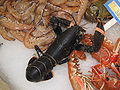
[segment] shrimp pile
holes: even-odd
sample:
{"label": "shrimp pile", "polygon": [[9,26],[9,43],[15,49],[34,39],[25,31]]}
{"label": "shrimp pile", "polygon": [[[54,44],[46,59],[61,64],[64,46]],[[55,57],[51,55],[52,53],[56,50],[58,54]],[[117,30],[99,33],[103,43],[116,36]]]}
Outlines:
{"label": "shrimp pile", "polygon": [[74,16],[77,23],[79,25],[84,14],[89,3],[90,2],[95,1],[93,0],[92,1],[86,0],[47,0],[49,1],[49,5],[50,4],[53,6],[65,11],[71,14],[77,13],[76,14],[75,16]]}
{"label": "shrimp pile", "polygon": [[7,40],[12,41],[16,39],[24,43],[24,45],[28,48],[34,48],[34,45],[36,45],[40,46],[42,50],[43,50],[47,49],[50,44],[54,41],[55,37],[55,33],[53,32],[51,27],[40,24],[41,19],[43,10],[44,9],[46,4],[46,0],[39,0],[41,1],[33,0],[1,0],[0,3],[0,34],[3,38]]}
{"label": "shrimp pile", "polygon": [[56,16],[64,18],[71,21],[72,23],[73,19],[71,16],[72,15],[73,15],[78,25],[79,24],[80,24],[82,17],[84,14],[89,3],[90,2],[97,1],[95,0],[56,0],[0,0],[0,35],[5,39],[10,41],[14,41],[16,39],[24,43],[25,47],[30,48],[34,48],[34,45],[38,45],[41,49],[42,50],[46,50],[51,44],[54,40],[56,36],[51,27],[49,24],[50,17],[52,16]]}

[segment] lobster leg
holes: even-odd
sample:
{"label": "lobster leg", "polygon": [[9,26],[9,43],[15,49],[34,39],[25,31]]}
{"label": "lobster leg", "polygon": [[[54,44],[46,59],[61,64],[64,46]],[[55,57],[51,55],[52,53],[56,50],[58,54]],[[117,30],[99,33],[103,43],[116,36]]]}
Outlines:
{"label": "lobster leg", "polygon": [[92,46],[82,44],[78,44],[75,48],[76,50],[80,50],[91,53],[93,52],[97,52],[101,47],[102,44],[104,40],[104,28],[102,22],[98,22],[94,35],[92,39]]}
{"label": "lobster leg", "polygon": [[58,64],[60,65],[65,63],[69,61],[70,59],[67,57],[65,58],[60,62]]}

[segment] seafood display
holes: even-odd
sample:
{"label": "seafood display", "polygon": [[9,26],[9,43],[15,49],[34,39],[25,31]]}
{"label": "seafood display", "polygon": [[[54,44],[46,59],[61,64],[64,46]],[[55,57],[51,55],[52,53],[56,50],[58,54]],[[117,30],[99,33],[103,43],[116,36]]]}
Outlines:
{"label": "seafood display", "polygon": [[[85,30],[81,27],[77,25],[72,26],[68,28],[63,32],[58,33],[57,38],[55,40],[47,50],[44,54],[41,50],[40,50],[38,46],[35,46],[35,48],[39,57],[37,58],[31,58],[29,62],[28,66],[26,70],[26,76],[27,80],[35,82],[47,80],[52,78],[52,74],[51,70],[58,64],[62,64],[67,62],[69,61],[68,57],[70,53],[74,50],[80,50],[90,52],[97,52],[100,48],[104,39],[104,30],[102,22],[98,22],[93,39],[93,43],[92,46],[87,45],[83,44],[80,44],[80,41],[83,39]],[[62,31],[62,26],[66,26],[66,27],[70,24],[69,21],[66,20],[58,17],[52,17],[50,22],[53,27],[54,27],[54,31],[58,31],[58,30]],[[51,22],[53,21],[52,19],[54,19],[54,22]],[[55,24],[57,26],[54,26]],[[41,53],[42,55],[39,54]]]}
{"label": "seafood display", "polygon": [[[119,90],[120,86],[120,39],[119,37],[115,44],[105,38],[104,24],[103,20],[108,19],[112,17],[106,9],[103,4],[109,0],[0,0],[0,36],[6,40],[10,41],[14,41],[16,39],[23,43],[26,48],[33,49],[37,52],[37,56],[33,56],[29,61],[26,70],[26,78],[28,81],[35,82],[43,81],[51,79],[53,76],[53,71],[52,73],[53,68],[59,65],[66,63],[68,64],[68,73],[70,82],[72,86],[73,90]],[[98,61],[97,65],[91,67],[90,75],[85,75],[80,71],[79,64],[79,60],[85,60],[86,58],[85,51]],[[97,23],[94,35],[86,33],[86,31],[82,25],[80,26],[83,16],[89,21]],[[2,44],[0,42],[0,47]],[[85,28],[88,29],[90,28]]]}

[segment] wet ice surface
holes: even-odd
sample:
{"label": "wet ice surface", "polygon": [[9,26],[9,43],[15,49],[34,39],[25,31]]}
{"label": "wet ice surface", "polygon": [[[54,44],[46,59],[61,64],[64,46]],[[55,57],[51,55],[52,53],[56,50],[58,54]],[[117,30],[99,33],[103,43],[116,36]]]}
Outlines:
{"label": "wet ice surface", "polygon": [[[0,36],[0,42],[4,43],[5,44],[1,47],[0,48],[0,76],[7,82],[8,82],[11,88],[11,90],[72,90],[72,88],[69,81],[67,70],[67,64],[59,65],[53,68],[54,77],[52,79],[47,81],[35,83],[27,81],[25,77],[25,70],[27,66],[27,64],[29,60],[32,56],[35,51],[34,50],[25,48],[23,44],[20,42],[16,40],[17,41],[7,41],[1,38]],[[114,42],[116,41],[119,36],[120,38],[120,25],[116,24],[106,32],[106,37]],[[81,72],[86,73],[89,71],[91,66],[97,64],[97,63],[87,52],[87,60],[85,61],[80,61],[80,64]],[[95,25],[96,24],[88,24],[84,26],[88,33],[94,33]]]}
{"label": "wet ice surface", "polygon": [[64,90],[69,89],[67,90],[72,90],[68,79],[67,72],[67,64],[66,64],[59,66],[55,67],[53,71],[54,73],[54,78],[53,78],[50,80],[42,82],[36,83],[30,82],[26,80],[25,75],[25,70],[27,66],[27,64],[32,55],[33,55],[34,51],[35,50],[31,50],[24,47],[22,43],[18,41],[12,42],[6,41],[1,38],[0,37],[0,42],[1,40],[4,44],[0,49],[0,58],[1,56],[0,63],[0,72],[2,72],[2,73],[1,77],[10,84],[10,85],[12,89],[10,90]]}

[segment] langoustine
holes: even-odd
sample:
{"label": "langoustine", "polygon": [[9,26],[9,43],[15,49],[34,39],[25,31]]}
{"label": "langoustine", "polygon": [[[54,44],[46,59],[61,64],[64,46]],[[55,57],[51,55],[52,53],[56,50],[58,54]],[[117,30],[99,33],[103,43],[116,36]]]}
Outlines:
{"label": "langoustine", "polygon": [[9,36],[8,37],[8,32],[5,27],[0,26],[0,35],[5,39],[11,41],[11,40],[14,41],[14,38]]}
{"label": "langoustine", "polygon": [[12,22],[11,20],[6,18],[7,17],[1,17],[0,19],[1,25],[11,30],[30,30],[32,27],[32,25],[27,25],[16,22]]}

